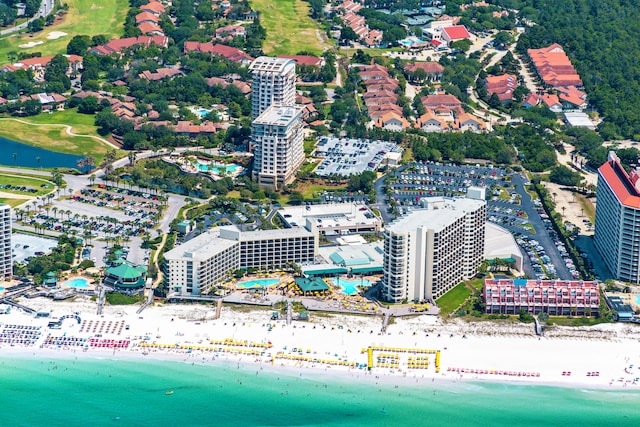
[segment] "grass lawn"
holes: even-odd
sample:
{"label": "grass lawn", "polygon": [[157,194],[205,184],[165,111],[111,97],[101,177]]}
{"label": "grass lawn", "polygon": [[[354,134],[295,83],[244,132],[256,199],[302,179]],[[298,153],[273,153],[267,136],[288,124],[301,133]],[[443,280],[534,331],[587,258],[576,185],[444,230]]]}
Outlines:
{"label": "grass lawn", "polygon": [[27,200],[21,199],[14,199],[0,198],[0,204],[7,204],[14,208],[19,205],[23,204]]}
{"label": "grass lawn", "polygon": [[590,199],[583,195],[576,193],[574,193],[577,199],[587,218],[593,223],[595,222],[595,208],[593,203]]}
{"label": "grass lawn", "polygon": [[263,47],[265,54],[273,55],[286,54],[292,55],[302,51],[312,52],[317,55],[321,55],[325,46],[318,36],[322,31],[317,23],[309,17],[309,4],[301,0],[249,0],[250,7],[261,14],[261,23],[266,30],[267,37]]}
{"label": "grass lawn", "polygon": [[[107,151],[114,149],[98,139],[96,128],[93,124],[94,116],[90,115],[78,114],[75,109],[48,114],[41,114],[37,116],[16,119],[10,118],[0,118],[0,136],[34,146],[58,152],[83,156],[91,155],[96,159],[96,163],[99,163]],[[71,126],[73,134],[89,135],[94,137],[67,135],[66,125]]]}
{"label": "grass lawn", "polygon": [[318,194],[326,190],[342,190],[346,188],[346,184],[334,185],[329,186],[329,185],[321,183],[298,183],[294,191],[299,191],[303,195],[305,199],[311,199],[318,196]]}
{"label": "grass lawn", "polygon": [[441,308],[441,315],[444,317],[453,312],[464,302],[467,297],[471,295],[471,290],[463,283],[461,283],[455,287],[448,292],[437,300],[436,301],[437,305]]}
{"label": "grass lawn", "polygon": [[[108,38],[118,38],[122,33],[122,28],[129,6],[128,0],[110,0],[106,1],[86,0],[64,0],[69,6],[68,13],[53,25],[34,35],[20,34],[12,35],[6,38],[0,39],[0,65],[9,62],[7,53],[12,51],[17,52],[41,52],[43,56],[65,53],[68,42],[75,35],[94,35],[103,34]],[[54,31],[67,33],[67,35],[53,40],[46,38]],[[35,43],[43,42],[30,48],[20,48],[19,45],[31,42]]]}
{"label": "grass lawn", "polygon": [[[49,193],[55,185],[46,179],[40,178],[35,178],[13,174],[0,174],[0,182],[4,185],[10,184],[12,187],[21,186],[29,187],[38,190],[36,193],[14,190],[13,188],[2,188],[0,191],[7,193],[11,193],[29,196],[32,197],[38,196]],[[44,184],[48,185],[48,187],[40,187]]]}

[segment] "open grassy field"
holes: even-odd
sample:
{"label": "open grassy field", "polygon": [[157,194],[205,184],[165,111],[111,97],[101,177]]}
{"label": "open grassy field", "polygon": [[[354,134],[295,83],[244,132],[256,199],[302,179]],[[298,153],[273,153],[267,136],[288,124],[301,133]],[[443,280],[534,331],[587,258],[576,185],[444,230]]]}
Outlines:
{"label": "open grassy field", "polygon": [[[51,192],[54,184],[45,178],[36,178],[27,176],[12,174],[0,174],[0,183],[4,186],[0,190],[4,193],[10,193],[28,196],[39,196]],[[16,190],[14,187],[24,187],[34,188],[38,191],[35,193]],[[7,185],[11,185],[12,188],[3,188]],[[46,185],[48,187],[42,187],[42,185]]]}
{"label": "open grassy field", "polygon": [[[18,119],[8,118],[0,118],[0,136],[16,141],[58,152],[83,156],[92,155],[98,163],[107,152],[113,148],[97,138],[96,128],[93,124],[94,116],[90,115],[78,114],[75,109]],[[67,126],[71,126],[71,130],[73,134],[94,136],[75,136],[67,134]]]}
{"label": "open grassy field", "polygon": [[324,44],[320,39],[322,31],[317,23],[309,17],[309,4],[301,0],[249,0],[250,6],[261,14],[261,24],[266,29],[267,37],[263,47],[264,53],[272,55],[287,54],[291,55],[303,51],[312,52],[319,55],[323,52]]}
{"label": "open grassy field", "polygon": [[[66,52],[66,47],[70,39],[75,35],[94,35],[103,34],[109,38],[120,37],[125,17],[129,7],[128,0],[110,0],[106,1],[92,0],[64,0],[69,6],[68,13],[60,20],[35,35],[19,34],[9,36],[0,40],[0,64],[8,63],[7,53],[12,51],[17,52],[41,52],[43,56]],[[68,35],[54,39],[48,39],[52,32],[62,32]],[[31,42],[40,44],[27,48],[18,47]]]}

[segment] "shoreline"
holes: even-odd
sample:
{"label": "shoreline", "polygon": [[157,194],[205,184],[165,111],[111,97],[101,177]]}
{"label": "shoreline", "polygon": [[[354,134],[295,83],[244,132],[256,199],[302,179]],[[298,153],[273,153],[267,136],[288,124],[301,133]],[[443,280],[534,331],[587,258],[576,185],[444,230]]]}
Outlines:
{"label": "shoreline", "polygon": [[[171,361],[216,367],[230,365],[279,373],[290,377],[327,378],[332,380],[421,387],[439,386],[458,383],[528,385],[603,390],[640,390],[640,329],[617,324],[572,329],[559,327],[551,337],[539,338],[534,335],[529,324],[498,325],[489,323],[466,324],[459,321],[445,322],[431,315],[396,319],[383,336],[380,319],[345,315],[312,315],[311,321],[291,323],[270,321],[268,310],[238,311],[223,305],[221,319],[212,320],[216,307],[187,305],[151,306],[139,315],[135,313],[136,306],[107,306],[103,317],[91,313],[91,301],[52,302],[43,298],[29,300],[31,306],[48,310],[56,317],[80,311],[81,324],[74,319],[64,320],[60,329],[48,329],[49,318],[35,318],[17,311],[0,316],[0,331],[8,324],[39,327],[40,335],[34,346],[0,344],[0,358],[44,358],[61,359],[80,358],[142,361],[146,360]],[[82,345],[46,347],[47,336],[57,339],[83,339]],[[436,374],[434,353],[419,353],[440,350],[440,371]],[[115,345],[122,342],[126,349],[95,348],[94,345]],[[369,361],[366,348],[377,347]],[[369,372],[367,366],[371,361],[375,367]]]}

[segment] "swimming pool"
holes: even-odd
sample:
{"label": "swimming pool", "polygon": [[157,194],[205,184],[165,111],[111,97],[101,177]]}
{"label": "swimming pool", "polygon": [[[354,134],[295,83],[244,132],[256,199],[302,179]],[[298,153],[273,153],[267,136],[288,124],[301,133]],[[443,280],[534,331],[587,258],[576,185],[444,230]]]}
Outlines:
{"label": "swimming pool", "polygon": [[219,164],[215,163],[208,165],[197,162],[196,165],[200,171],[208,171],[219,175],[224,171],[231,174],[235,173],[239,166],[240,165],[234,164]]}
{"label": "swimming pool", "polygon": [[268,287],[276,284],[280,282],[280,280],[278,279],[256,279],[258,280],[254,280],[238,283],[236,286],[239,288],[247,288],[264,287]]}
{"label": "swimming pool", "polygon": [[64,287],[80,289],[89,289],[88,280],[84,278],[76,278],[71,280],[60,284],[61,287]]}
{"label": "swimming pool", "polygon": [[330,279],[332,283],[341,288],[341,292],[348,295],[353,295],[359,292],[356,286],[362,286],[366,287],[370,285],[370,281],[366,279],[356,280],[348,280],[337,278],[333,278],[335,279]]}
{"label": "swimming pool", "polygon": [[5,288],[1,287],[0,286],[0,291],[4,291]]}
{"label": "swimming pool", "polygon": [[199,117],[201,119],[207,116],[211,111],[203,108],[198,108],[200,109],[195,110],[195,115],[196,113]]}
{"label": "swimming pool", "polygon": [[[635,295],[635,301],[636,305],[640,305],[640,295]],[[1,291],[1,287],[0,289]]]}

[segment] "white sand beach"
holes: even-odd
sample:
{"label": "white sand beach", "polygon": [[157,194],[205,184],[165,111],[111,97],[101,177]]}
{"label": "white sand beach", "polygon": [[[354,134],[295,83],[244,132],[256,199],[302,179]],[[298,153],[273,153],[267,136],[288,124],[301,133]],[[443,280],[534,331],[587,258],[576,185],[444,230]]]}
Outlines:
{"label": "white sand beach", "polygon": [[[80,296],[71,302],[56,302],[43,298],[26,300],[30,307],[51,312],[51,318],[36,318],[14,309],[8,314],[0,316],[0,332],[9,325],[40,326],[41,335],[33,346],[8,345],[6,337],[2,337],[0,355],[27,351],[48,354],[84,354],[92,356],[165,358],[189,360],[199,363],[216,363],[220,360],[237,360],[243,363],[260,363],[273,369],[292,369],[369,379],[397,381],[471,381],[516,382],[598,388],[640,388],[640,329],[634,325],[612,324],[578,328],[551,327],[543,338],[535,336],[532,324],[482,322],[469,324],[456,320],[444,322],[435,316],[419,316],[395,319],[382,334],[382,317],[352,316],[311,312],[309,321],[295,321],[288,325],[285,320],[270,321],[271,310],[252,309],[246,306],[222,307],[220,319],[215,319],[216,306],[175,304],[149,307],[137,315],[138,306],[106,306],[102,316],[96,316],[95,302]],[[54,339],[61,337],[87,339],[83,345],[46,345],[48,334]],[[60,329],[48,329],[47,324],[51,319],[79,312],[82,324],[73,319],[64,319]],[[373,369],[367,374],[368,357],[366,351],[369,346],[387,347],[373,351]],[[440,370],[436,374],[435,355],[424,350],[440,350]],[[122,343],[123,348],[113,349],[115,343]]]}

